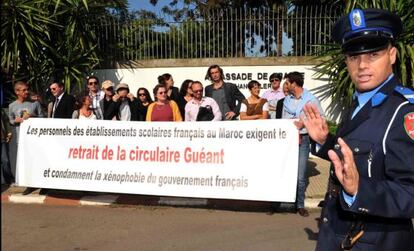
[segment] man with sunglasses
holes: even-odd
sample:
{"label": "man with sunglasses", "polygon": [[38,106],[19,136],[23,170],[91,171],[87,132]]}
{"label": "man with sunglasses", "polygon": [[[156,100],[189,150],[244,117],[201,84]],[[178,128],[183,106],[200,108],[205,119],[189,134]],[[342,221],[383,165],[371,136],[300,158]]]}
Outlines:
{"label": "man with sunglasses", "polygon": [[104,113],[111,118],[116,117],[116,120],[125,121],[140,121],[140,108],[138,100],[134,96],[130,91],[129,86],[125,83],[121,83],[116,86],[116,94],[112,98],[113,101],[108,108],[108,111]]}
{"label": "man with sunglasses", "polygon": [[104,98],[105,94],[104,91],[100,90],[98,77],[94,76],[89,76],[87,79],[87,86],[89,93],[90,98],[91,96],[92,102],[91,107],[94,111],[97,117],[97,119],[103,119],[104,115],[102,114],[102,110],[100,106],[100,101]]}
{"label": "man with sunglasses", "polygon": [[[222,120],[222,115],[219,107],[217,103],[213,98],[207,97],[203,97],[203,85],[198,81],[194,81],[191,86],[191,89],[193,93],[193,99],[186,103],[185,110],[185,121],[199,121],[203,120],[203,121],[207,120],[218,121]],[[200,110],[200,106],[210,110],[213,118],[209,118],[205,119],[200,117],[199,115]]]}
{"label": "man with sunglasses", "polygon": [[99,102],[100,115],[101,114],[103,114],[103,118],[100,118],[106,120],[111,120],[116,118],[113,116],[111,116],[109,107],[112,105],[113,101],[113,97],[115,93],[114,90],[114,84],[113,82],[109,80],[105,80],[102,84],[102,90],[104,93],[104,98],[102,98]]}
{"label": "man with sunglasses", "polygon": [[317,246],[316,250],[412,250],[414,246],[414,231],[412,221],[414,214],[414,91],[401,85],[399,81],[393,73],[393,66],[396,62],[398,53],[394,43],[402,31],[402,21],[398,16],[386,10],[374,9],[354,9],[335,24],[332,39],[341,45],[349,75],[355,87],[351,109],[346,112],[335,136],[329,133],[327,124],[312,104],[304,107],[305,115],[301,118],[310,136],[317,144],[314,151],[319,156],[332,162],[328,190],[322,212]]}
{"label": "man with sunglasses", "polygon": [[49,88],[54,98],[52,105],[51,117],[54,118],[58,118],[71,119],[72,117],[73,112],[75,109],[76,100],[73,96],[65,92],[64,87],[64,86],[61,82],[53,81]]}
{"label": "man with sunglasses", "polygon": [[277,101],[284,98],[285,96],[283,91],[281,87],[279,86],[281,85],[282,73],[272,73],[269,78],[271,86],[271,88],[265,92],[262,96],[262,98],[267,100],[269,105],[269,115],[270,119],[276,119],[276,107]]}

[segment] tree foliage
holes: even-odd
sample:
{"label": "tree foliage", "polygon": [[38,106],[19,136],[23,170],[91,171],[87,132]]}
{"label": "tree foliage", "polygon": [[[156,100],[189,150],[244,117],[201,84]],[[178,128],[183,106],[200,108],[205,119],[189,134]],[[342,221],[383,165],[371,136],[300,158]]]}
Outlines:
{"label": "tree foliage", "polygon": [[1,49],[2,53],[1,62],[2,74],[6,74],[6,84],[10,87],[14,81],[22,79],[28,80],[31,85],[31,89],[41,94],[45,91],[45,87],[52,78],[62,81],[68,91],[76,88],[80,89],[84,78],[99,62],[96,45],[96,38],[91,26],[99,22],[100,17],[111,14],[111,12],[126,10],[126,0],[107,1],[65,0],[4,0],[1,4],[1,14],[2,18],[1,29]]}

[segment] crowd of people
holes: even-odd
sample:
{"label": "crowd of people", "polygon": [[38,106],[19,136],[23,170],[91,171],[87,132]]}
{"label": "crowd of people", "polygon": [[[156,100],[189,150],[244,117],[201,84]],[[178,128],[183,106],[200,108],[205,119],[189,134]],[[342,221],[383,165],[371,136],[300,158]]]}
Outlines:
{"label": "crowd of people", "polygon": [[[105,80],[101,84],[97,76],[91,76],[87,78],[85,91],[75,97],[65,91],[64,85],[60,82],[54,80],[49,86],[50,92],[53,96],[53,100],[47,104],[42,104],[41,98],[37,95],[29,93],[29,83],[20,80],[14,84],[14,89],[17,99],[9,105],[9,112],[8,116],[2,114],[2,128],[7,133],[2,133],[2,143],[8,144],[13,138],[15,150],[11,156],[6,147],[2,147],[2,164],[3,168],[2,183],[10,184],[14,182],[15,177],[15,162],[20,124],[31,117],[41,117],[67,119],[115,120],[124,121],[197,121],[248,120],[286,118],[299,118],[300,112],[304,105],[309,101],[315,101],[320,106],[318,101],[310,92],[303,88],[303,75],[298,72],[291,72],[285,76],[285,84],[281,88],[282,74],[274,73],[270,75],[271,89],[260,95],[261,85],[258,81],[252,80],[247,84],[251,95],[247,99],[233,83],[225,82],[223,69],[218,65],[212,65],[207,70],[206,77],[212,83],[204,88],[200,81],[187,79],[182,83],[180,88],[175,87],[172,75],[168,73],[163,74],[158,77],[158,82],[152,90],[153,100],[148,89],[140,87],[135,95],[131,93],[128,84],[124,83],[115,84],[110,80]],[[298,210],[301,215],[308,216],[303,204],[304,198],[306,161],[309,154],[308,150],[301,155],[300,170],[298,193]],[[307,138],[306,144],[305,149],[309,149],[309,142]],[[301,135],[305,136],[305,129],[301,129]],[[25,194],[31,193],[34,189],[28,189]],[[302,95],[307,99],[301,99]],[[287,106],[283,107],[284,102]]]}
{"label": "crowd of people", "polygon": [[[121,83],[117,85],[107,80],[100,85],[97,77],[90,77],[87,81],[88,92],[80,96],[78,100],[65,92],[62,83],[55,82],[50,85],[50,90],[55,98],[47,107],[47,118],[101,119],[131,121],[189,121],[248,120],[275,118],[292,119],[298,129],[299,143],[298,180],[296,202],[297,212],[302,216],[310,215],[304,207],[306,163],[311,149],[313,154],[332,162],[329,183],[320,220],[317,250],[406,250],[414,246],[412,218],[414,214],[414,146],[414,91],[401,85],[394,73],[393,66],[396,62],[398,51],[394,44],[404,28],[400,18],[389,11],[377,9],[353,9],[350,13],[339,19],[334,26],[332,39],[340,45],[349,75],[355,87],[351,109],[347,109],[335,135],[330,133],[319,100],[305,88],[303,75],[298,72],[291,72],[283,76],[277,73],[269,75],[272,88],[260,96],[261,83],[253,80],[248,83],[250,95],[247,99],[235,85],[224,81],[223,71],[219,65],[209,66],[206,77],[212,83],[204,88],[200,81],[185,80],[180,89],[174,87],[174,80],[170,74],[162,74],[153,90],[154,103],[146,88],[139,88],[136,97],[131,93],[127,84]],[[13,86],[18,100],[10,104],[8,117],[2,109],[2,183],[13,183],[15,174],[10,168],[8,144],[12,139],[17,143],[19,125],[31,117],[44,117],[38,96],[29,93],[28,83],[20,81]],[[282,76],[285,81],[281,89]]]}

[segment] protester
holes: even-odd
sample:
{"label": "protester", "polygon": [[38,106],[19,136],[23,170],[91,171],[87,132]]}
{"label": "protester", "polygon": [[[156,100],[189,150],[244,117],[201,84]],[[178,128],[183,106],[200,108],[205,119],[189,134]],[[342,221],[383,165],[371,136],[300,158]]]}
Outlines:
{"label": "protester", "polygon": [[253,80],[248,83],[248,88],[251,94],[251,96],[246,99],[242,101],[240,112],[240,120],[251,120],[264,119],[268,119],[269,115],[269,108],[267,100],[259,97],[261,85],[257,80]]}
{"label": "protester", "polygon": [[414,96],[414,90],[402,86],[393,73],[393,65],[396,61],[398,52],[394,45],[403,28],[402,22],[398,16],[386,10],[374,9],[355,9],[337,21],[333,30],[333,40],[341,45],[349,75],[356,89],[353,98],[353,105],[345,115],[335,135],[329,134],[327,123],[320,115],[318,110],[312,105],[304,106],[305,113],[301,120],[312,138],[318,144],[313,147],[314,153],[321,157],[332,161],[330,181],[321,217],[321,222],[316,250],[411,250],[414,246],[414,232],[412,222],[414,215]]}
{"label": "protester", "polygon": [[29,94],[29,100],[32,102],[38,102],[41,106],[42,110],[42,114],[47,114],[47,104],[44,103],[42,98],[41,95],[32,91],[30,91]]}
{"label": "protester", "polygon": [[116,120],[116,116],[110,115],[109,112],[110,114],[109,108],[113,102],[113,97],[115,93],[114,90],[114,86],[115,86],[113,82],[109,80],[105,80],[102,84],[102,89],[104,92],[104,98],[99,101],[99,103],[100,113],[104,115],[102,119],[107,120]]}
{"label": "protester", "polygon": [[191,87],[191,91],[193,98],[186,103],[185,110],[185,121],[218,121],[222,120],[222,115],[220,111],[219,107],[215,100],[209,97],[203,97],[203,87],[202,83],[198,81],[193,81]]}
{"label": "protester", "polygon": [[54,101],[52,102],[51,109],[51,117],[54,118],[63,118],[67,119],[72,118],[72,115],[75,108],[76,102],[75,98],[72,95],[68,94],[64,91],[64,87],[62,83],[55,81],[49,87],[51,92],[54,97]]}
{"label": "protester", "polygon": [[185,117],[185,107],[188,102],[193,98],[192,95],[191,84],[192,86],[193,81],[188,79],[182,83],[182,84],[179,91],[179,98],[177,103],[179,107],[180,111],[182,117]]}
{"label": "protester", "polygon": [[137,93],[138,101],[140,109],[139,108],[140,115],[140,117],[139,115],[141,121],[145,121],[146,119],[148,108],[148,107],[153,101],[148,90],[145,88],[142,87],[138,89]]}
{"label": "protester", "polygon": [[158,77],[158,83],[163,85],[166,87],[167,91],[167,96],[169,100],[172,100],[175,101],[178,105],[180,96],[179,94],[179,90],[178,88],[174,86],[174,81],[172,75],[168,73],[166,73]]}
{"label": "protester", "polygon": [[83,93],[78,99],[78,103],[80,104],[80,108],[74,111],[72,117],[72,118],[77,119],[89,119],[96,120],[97,118],[97,116],[95,114],[95,109],[94,111],[91,107],[92,99],[89,95],[88,93]]}
{"label": "protester", "polygon": [[[27,82],[23,81],[19,81],[14,84],[14,90],[17,97],[17,100],[13,102],[9,105],[9,120],[12,127],[12,133],[15,137],[12,138],[11,149],[10,148],[12,167],[12,174],[15,178],[16,174],[16,161],[19,138],[20,126],[26,120],[32,117],[43,117],[42,109],[39,102],[34,102],[30,101],[29,96],[29,87]],[[27,195],[37,189],[29,187],[23,192],[23,195]]]}
{"label": "protester", "polygon": [[178,106],[175,101],[167,99],[167,88],[162,84],[157,84],[153,90],[153,93],[156,101],[149,105],[146,118],[146,121],[182,121],[182,119]]}
{"label": "protester", "polygon": [[280,87],[280,85],[282,78],[282,73],[272,73],[269,78],[271,85],[271,89],[268,90],[263,94],[262,98],[267,100],[269,105],[269,118],[271,119],[275,119],[276,117],[276,105],[278,101],[279,100],[285,97],[285,95]]}
{"label": "protester", "polygon": [[212,65],[207,69],[206,79],[208,79],[213,83],[205,88],[205,96],[213,98],[219,106],[224,120],[236,120],[239,114],[241,103],[245,98],[245,97],[240,91],[235,84],[226,82],[224,82],[224,73],[221,67],[217,65]]}
{"label": "protester", "polygon": [[4,185],[9,185],[15,182],[15,178],[12,172],[10,160],[9,142],[11,141],[12,135],[12,131],[10,126],[10,122],[8,116],[6,112],[2,107],[1,110],[1,184]]}
{"label": "protester", "polygon": [[[318,100],[315,96],[310,93],[307,89],[303,88],[304,84],[304,78],[302,74],[298,72],[290,72],[285,76],[285,81],[289,89],[290,95],[285,97],[282,116],[283,119],[299,119],[299,117],[303,111],[303,108],[308,102],[316,105],[322,115],[323,113],[322,109]],[[310,141],[308,133],[304,127],[299,130],[299,150],[298,173],[297,193],[296,200],[296,206],[297,212],[304,217],[310,216],[304,205],[306,186],[306,171],[310,148]]]}
{"label": "protester", "polygon": [[140,114],[139,109],[140,109],[138,101],[130,91],[129,86],[124,83],[119,83],[116,88],[116,93],[113,97],[113,102],[108,109],[108,118],[115,116],[117,120],[124,121],[140,121]]}
{"label": "protester", "polygon": [[283,92],[285,96],[281,99],[277,100],[275,112],[276,112],[275,117],[277,119],[283,118],[282,117],[283,107],[283,102],[284,104],[285,97],[289,95],[289,90],[288,86],[286,82],[284,82],[283,87]]}
{"label": "protester", "polygon": [[89,76],[87,79],[87,86],[89,93],[90,98],[91,96],[92,101],[91,105],[91,109],[93,109],[98,119],[103,119],[104,115],[100,106],[100,101],[104,98],[105,94],[105,92],[101,90],[100,90],[98,77],[94,76]]}
{"label": "protester", "polygon": [[30,101],[29,96],[29,86],[27,82],[19,81],[14,84],[14,89],[17,99],[9,105],[9,117],[10,123],[13,128],[13,135],[17,135],[15,136],[16,142],[18,142],[20,126],[20,124],[31,117],[44,117],[41,106],[39,102],[34,102]]}

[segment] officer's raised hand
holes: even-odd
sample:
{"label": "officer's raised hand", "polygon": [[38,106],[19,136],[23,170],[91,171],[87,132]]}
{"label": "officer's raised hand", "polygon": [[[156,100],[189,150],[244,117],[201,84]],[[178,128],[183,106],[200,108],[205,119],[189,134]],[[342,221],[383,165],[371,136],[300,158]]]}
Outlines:
{"label": "officer's raised hand", "polygon": [[317,107],[311,103],[307,103],[303,109],[303,113],[300,117],[300,123],[294,123],[298,126],[302,123],[308,132],[309,136],[316,142],[322,146],[325,142],[329,133],[329,129],[326,121],[321,115]]}
{"label": "officer's raised hand", "polygon": [[357,193],[358,189],[359,181],[359,175],[354,159],[352,151],[345,142],[342,138],[338,138],[338,142],[343,158],[340,157],[335,151],[331,150],[328,151],[329,158],[330,158],[333,164],[335,169],[335,173],[338,180],[341,184],[345,192],[353,197]]}

